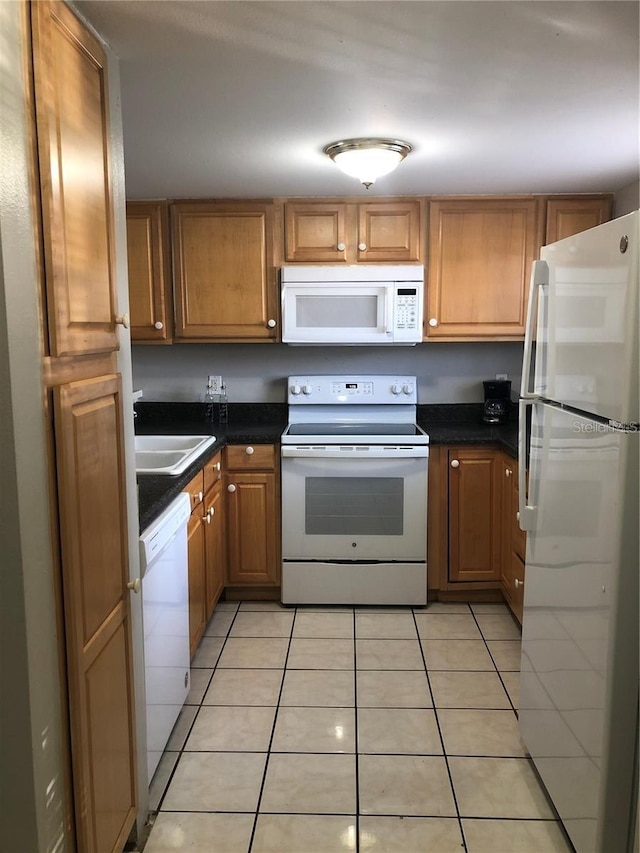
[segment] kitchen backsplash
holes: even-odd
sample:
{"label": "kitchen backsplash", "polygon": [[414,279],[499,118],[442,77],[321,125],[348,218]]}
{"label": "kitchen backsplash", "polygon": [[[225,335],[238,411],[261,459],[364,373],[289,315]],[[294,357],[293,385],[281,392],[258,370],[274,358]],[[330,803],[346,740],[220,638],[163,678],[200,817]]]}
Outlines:
{"label": "kitchen backsplash", "polygon": [[293,347],[282,344],[177,344],[168,347],[136,346],[132,347],[133,387],[144,391],[144,401],[202,401],[208,374],[222,375],[225,379],[229,402],[253,402],[280,403],[286,400],[286,376],[293,374],[354,373],[391,374],[409,374],[418,376],[418,403],[480,403],[483,399],[483,380],[495,378],[496,374],[507,374],[512,383],[512,394],[515,400],[519,390],[523,344],[515,342],[479,343],[431,343],[408,347]]}

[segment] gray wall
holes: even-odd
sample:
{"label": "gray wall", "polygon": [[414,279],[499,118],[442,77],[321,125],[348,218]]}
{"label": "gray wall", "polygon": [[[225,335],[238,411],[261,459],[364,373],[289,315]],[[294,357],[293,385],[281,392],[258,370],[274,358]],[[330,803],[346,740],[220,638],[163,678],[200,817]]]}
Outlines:
{"label": "gray wall", "polygon": [[0,31],[2,35],[2,156],[0,160],[0,425],[0,556],[2,575],[0,633],[1,670],[0,707],[0,838],[3,851],[63,851],[70,848],[64,834],[59,679],[48,497],[48,486],[42,388],[39,313],[39,284],[35,263],[35,248],[29,188],[29,156],[21,42],[23,3],[0,3]]}
{"label": "gray wall", "polygon": [[418,379],[418,399],[420,403],[480,402],[483,398],[481,381],[505,372],[512,381],[512,393],[518,395],[523,347],[521,343],[431,343],[408,347],[293,347],[282,344],[176,344],[168,347],[133,346],[133,379],[135,388],[144,390],[144,400],[196,401],[203,398],[207,374],[220,374],[226,379],[229,402],[284,402],[286,398],[286,376],[298,373],[380,373],[417,375]]}
{"label": "gray wall", "polygon": [[615,194],[614,205],[614,217],[616,218],[640,208],[640,181],[637,181],[621,189]]}

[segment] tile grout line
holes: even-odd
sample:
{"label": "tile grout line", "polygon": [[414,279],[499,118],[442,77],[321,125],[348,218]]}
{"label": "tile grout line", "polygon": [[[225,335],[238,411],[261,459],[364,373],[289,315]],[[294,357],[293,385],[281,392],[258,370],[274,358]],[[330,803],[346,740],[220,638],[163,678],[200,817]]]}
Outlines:
{"label": "tile grout line", "polygon": [[269,742],[267,746],[265,763],[258,797],[255,810],[254,820],[247,850],[247,853],[251,853],[254,841],[260,810],[260,806],[262,799],[271,757],[271,749],[274,737],[279,714],[281,699],[287,670],[287,666],[298,610],[299,609],[295,608],[287,645],[287,649],[282,669],[282,675]]}
{"label": "tile grout line", "polygon": [[[197,707],[195,714],[187,732],[181,748],[177,750],[178,756],[166,783],[162,794],[158,801],[157,809],[155,811],[154,819],[159,814],[169,788],[185,750],[184,749],[202,707],[205,696],[217,669],[219,661],[227,641],[232,626],[239,611],[239,605],[235,611],[219,652],[212,670],[207,686],[204,691],[201,699],[197,706],[182,706],[185,707]],[[206,635],[202,636],[199,645],[201,641]],[[190,673],[192,668],[190,665]]]}
{"label": "tile grout line", "polygon": [[502,674],[497,665],[481,626],[477,619],[477,615],[471,606],[469,606],[475,623],[481,635],[482,640],[494,666],[499,679],[506,694],[512,710],[517,720],[519,719],[518,709],[516,709],[513,702],[510,694],[506,686],[502,677]]}
{"label": "tile grout line", "polygon": [[431,699],[433,710],[446,768],[449,780],[457,818],[459,829],[461,835],[464,853],[468,850],[465,837],[457,798],[445,745],[435,701],[435,697],[431,686],[428,669],[425,656],[418,629],[415,610],[412,607],[411,611],[418,640],[418,644],[423,663],[424,670]]}

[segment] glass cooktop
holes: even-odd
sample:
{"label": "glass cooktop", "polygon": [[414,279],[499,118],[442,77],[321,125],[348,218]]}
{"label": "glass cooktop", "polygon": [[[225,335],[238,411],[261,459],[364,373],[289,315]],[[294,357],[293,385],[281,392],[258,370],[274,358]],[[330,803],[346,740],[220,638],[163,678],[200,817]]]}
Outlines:
{"label": "glass cooktop", "polygon": [[379,435],[396,436],[421,436],[425,433],[414,424],[408,423],[300,423],[290,424],[287,430],[288,435],[306,436],[310,435],[319,436],[338,436],[342,435],[355,436]]}

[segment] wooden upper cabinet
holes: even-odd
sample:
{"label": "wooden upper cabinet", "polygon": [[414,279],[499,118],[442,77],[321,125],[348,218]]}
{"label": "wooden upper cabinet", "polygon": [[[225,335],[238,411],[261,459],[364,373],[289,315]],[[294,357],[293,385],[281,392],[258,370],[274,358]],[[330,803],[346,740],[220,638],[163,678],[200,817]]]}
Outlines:
{"label": "wooden upper cabinet", "polygon": [[613,197],[609,195],[599,195],[597,196],[582,196],[551,198],[546,201],[546,227],[545,244],[549,244],[597,226],[611,219]]}
{"label": "wooden upper cabinet", "polygon": [[101,46],[64,3],[53,0],[40,0],[31,4],[33,44],[35,105],[37,124],[48,326],[50,356],[62,356],[111,351],[118,348],[115,321],[117,311],[114,270],[113,217],[109,171],[109,133],[106,60]]}
{"label": "wooden upper cabinet", "polygon": [[430,202],[428,291],[425,314],[426,338],[431,339],[466,340],[497,339],[495,340],[523,339],[531,264],[537,252],[539,228],[539,201],[535,198],[441,199]]}
{"label": "wooden upper cabinet", "polygon": [[276,341],[279,335],[277,290],[275,260],[275,206],[268,202],[183,202],[173,204],[170,211],[173,258],[175,301],[175,339],[186,341]]}
{"label": "wooden upper cabinet", "polygon": [[287,262],[347,263],[347,205],[338,203],[318,203],[288,202],[285,206],[285,258]]}
{"label": "wooden upper cabinet", "polygon": [[358,260],[376,262],[380,261],[405,262],[415,262],[421,260],[422,208],[421,200],[399,201],[388,203],[363,203],[358,205]]}
{"label": "wooden upper cabinet", "polygon": [[408,200],[380,199],[375,202],[357,202],[348,200],[314,201],[293,201],[285,203],[285,258],[287,262],[321,263],[391,262],[396,263],[420,261],[422,257],[422,235],[423,201],[417,198]]}
{"label": "wooden upper cabinet", "polygon": [[168,215],[166,202],[128,202],[126,211],[130,316],[131,320],[131,341],[137,343],[172,343],[172,303],[170,295],[170,274],[168,260]]}

